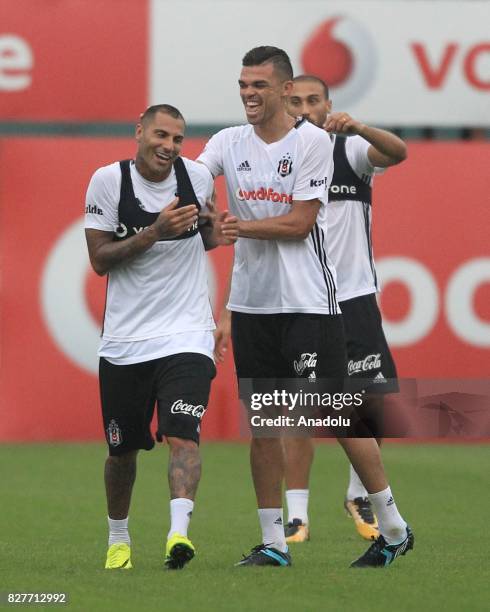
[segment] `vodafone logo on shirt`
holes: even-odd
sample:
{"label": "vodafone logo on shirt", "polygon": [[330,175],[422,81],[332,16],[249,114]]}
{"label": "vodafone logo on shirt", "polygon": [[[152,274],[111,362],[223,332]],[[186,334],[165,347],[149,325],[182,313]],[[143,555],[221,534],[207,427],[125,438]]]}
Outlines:
{"label": "vodafone logo on shirt", "polygon": [[256,190],[246,190],[239,187],[236,191],[236,198],[240,201],[247,201],[251,200],[256,201],[262,200],[263,201],[270,201],[280,203],[292,204],[293,199],[291,194],[277,192],[273,188],[261,187]]}

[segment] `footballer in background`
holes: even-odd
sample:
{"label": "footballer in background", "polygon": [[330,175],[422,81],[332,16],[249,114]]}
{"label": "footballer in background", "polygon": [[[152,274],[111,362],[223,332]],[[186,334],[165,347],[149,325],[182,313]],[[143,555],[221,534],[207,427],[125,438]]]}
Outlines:
{"label": "footballer in background", "polygon": [[[330,133],[334,144],[334,174],[329,190],[329,200],[327,208],[328,236],[328,254],[337,272],[337,296],[343,316],[348,356],[348,388],[353,391],[366,390],[368,394],[360,417],[365,427],[364,435],[373,435],[381,445],[383,407],[387,407],[389,394],[398,391],[396,367],[384,334],[376,294],[380,289],[373,256],[371,225],[372,187],[374,175],[383,173],[385,168],[402,162],[407,157],[406,144],[393,133],[363,124],[344,112],[331,113],[332,107],[328,87],[324,81],[314,75],[302,75],[294,78],[292,91],[287,103],[289,113],[296,117],[301,116]],[[308,514],[309,476],[314,454],[312,438],[298,438],[284,437],[286,496],[288,511],[288,522],[285,529],[287,542],[303,542],[310,538]],[[378,523],[366,490],[351,464],[349,479],[344,505],[347,512],[354,520],[357,531],[365,539],[374,540],[379,536]]]}

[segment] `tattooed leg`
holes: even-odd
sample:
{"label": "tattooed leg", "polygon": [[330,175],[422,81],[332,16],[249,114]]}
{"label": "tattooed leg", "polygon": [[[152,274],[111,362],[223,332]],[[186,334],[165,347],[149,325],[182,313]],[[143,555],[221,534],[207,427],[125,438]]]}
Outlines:
{"label": "tattooed leg", "polygon": [[108,514],[111,519],[125,519],[128,515],[132,491],[136,476],[136,459],[138,451],[132,451],[120,456],[108,456],[106,460],[104,474],[107,500]]}
{"label": "tattooed leg", "polygon": [[198,444],[193,441],[173,437],[169,437],[168,440],[170,448],[170,452],[168,472],[168,477],[171,499],[184,498],[194,500],[201,474],[201,462]]}

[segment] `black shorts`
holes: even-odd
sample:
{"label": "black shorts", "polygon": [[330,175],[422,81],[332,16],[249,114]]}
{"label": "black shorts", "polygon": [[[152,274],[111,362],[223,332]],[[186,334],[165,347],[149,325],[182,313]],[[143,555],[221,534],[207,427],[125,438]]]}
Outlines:
{"label": "black shorts", "polygon": [[347,367],[349,391],[355,391],[369,388],[370,392],[382,394],[397,392],[398,387],[396,367],[385,337],[382,325],[382,321],[375,293],[340,302],[340,306],[343,317],[346,339],[348,362]]}
{"label": "black shorts", "polygon": [[99,380],[104,427],[110,455],[121,455],[130,451],[140,449],[150,450],[155,444],[150,428],[155,407],[157,403],[158,429],[156,433],[157,440],[161,441],[163,436],[193,440],[199,443],[201,421],[207,407],[211,382],[217,372],[213,362],[208,356],[197,353],[181,353],[149,361],[128,365],[115,365],[101,357],[99,364]]}
{"label": "black shorts", "polygon": [[[334,405],[315,402],[311,404],[300,402],[292,409],[278,400],[258,406],[253,403],[271,394],[286,392],[325,397],[343,393],[347,363],[346,346],[342,316],[337,314],[332,315],[297,313],[272,314],[268,315],[233,312],[231,328],[234,355],[239,385],[240,398],[246,411],[247,421],[253,438],[289,435],[299,436],[308,435],[314,436],[325,435],[323,431],[311,430],[300,425],[300,418],[337,416],[337,409]],[[288,430],[274,425],[275,420],[284,416],[290,417],[298,424]],[[254,420],[256,416],[273,419],[272,425]]]}
{"label": "black shorts", "polygon": [[330,379],[344,379],[346,364],[345,339],[341,315],[306,314],[302,313],[260,314],[252,314],[232,312],[232,335],[235,364],[238,378],[259,379],[287,378]]}

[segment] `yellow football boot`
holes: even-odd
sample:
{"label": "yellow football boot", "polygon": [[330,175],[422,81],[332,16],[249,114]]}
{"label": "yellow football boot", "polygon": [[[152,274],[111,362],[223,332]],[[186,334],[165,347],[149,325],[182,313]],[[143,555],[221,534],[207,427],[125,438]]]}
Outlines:
{"label": "yellow football boot", "polygon": [[293,519],[293,521],[288,523],[285,528],[286,543],[299,543],[309,541],[310,537],[309,529],[308,525],[303,523],[300,519]]}
{"label": "yellow football boot", "polygon": [[167,540],[166,547],[166,554],[164,563],[167,569],[181,569],[195,556],[195,548],[192,543],[188,538],[177,533],[175,533]]}
{"label": "yellow football boot", "polygon": [[107,557],[105,567],[105,569],[132,569],[131,559],[130,558],[131,550],[129,545],[125,543],[118,543],[110,546],[107,553]]}
{"label": "yellow football boot", "polygon": [[344,506],[348,515],[354,520],[356,529],[360,536],[367,540],[375,540],[380,536],[377,519],[373,511],[371,503],[367,498],[358,497],[353,500],[344,500]]}

